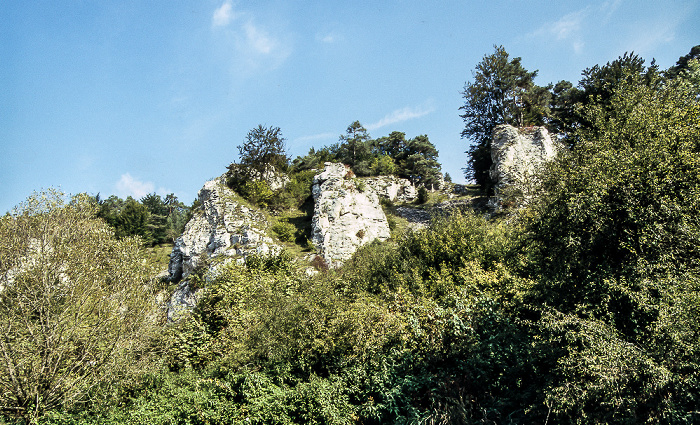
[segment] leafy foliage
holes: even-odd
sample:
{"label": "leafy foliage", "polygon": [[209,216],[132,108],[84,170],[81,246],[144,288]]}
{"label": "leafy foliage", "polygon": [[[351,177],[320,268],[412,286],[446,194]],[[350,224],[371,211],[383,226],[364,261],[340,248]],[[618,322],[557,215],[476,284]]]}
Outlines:
{"label": "leafy foliage", "polygon": [[358,176],[369,175],[369,163],[371,156],[371,150],[370,137],[366,129],[361,125],[359,121],[355,121],[347,127],[346,134],[340,136],[340,142],[337,155],[338,160],[350,166]]}
{"label": "leafy foliage", "polygon": [[98,216],[106,221],[113,228],[118,239],[130,236],[139,236],[145,245],[152,246],[173,241],[182,233],[189,218],[191,209],[177,199],[174,194],[170,194],[163,198],[154,193],[147,195],[138,202],[129,196],[125,201],[113,195],[102,201],[97,194],[95,201],[99,208]]}
{"label": "leafy foliage", "polygon": [[245,142],[238,146],[240,160],[240,164],[251,174],[251,172],[259,177],[264,175],[270,166],[274,170],[281,171],[285,170],[288,164],[288,159],[286,155],[285,139],[283,138],[279,127],[267,127],[260,125],[247,133]]}
{"label": "leafy foliage", "polygon": [[95,218],[96,208],[87,196],[79,196],[66,206],[63,202],[63,194],[50,191],[31,196],[17,211],[0,219],[0,325],[2,332],[0,339],[0,404],[3,413],[19,416],[28,422],[35,421],[49,409],[70,408],[99,386],[118,381],[138,357],[149,324],[150,292],[149,276],[154,272],[145,268],[139,256],[139,241],[133,238],[115,239],[113,233],[102,220]]}
{"label": "leafy foliage", "polygon": [[342,162],[349,165],[356,176],[394,175],[411,180],[413,184],[430,186],[437,184],[441,176],[437,149],[429,140],[426,134],[407,140],[404,132],[393,132],[388,136],[372,140],[367,131],[359,122],[355,121],[348,128],[345,135],[340,135],[340,143],[317,151],[312,148],[306,156],[296,158],[293,162],[292,170],[305,170],[322,167],[324,162]]}
{"label": "leafy foliage", "polygon": [[[695,212],[699,205],[700,106],[695,92],[681,82],[639,84],[655,70],[641,72],[641,61],[627,57],[635,66],[620,70],[605,101],[590,104],[582,110],[587,124],[576,132],[577,141],[572,151],[553,165],[543,187],[544,195],[526,215],[523,252],[529,253],[529,273],[539,278],[530,295],[532,305],[543,305],[540,325],[544,336],[567,350],[558,360],[546,400],[556,417],[574,423],[690,423],[698,418],[691,407],[698,393],[689,387],[697,381],[696,366],[680,359],[678,348],[695,353],[698,344],[689,335],[687,326],[677,322],[679,301],[688,314],[697,314],[698,306],[694,290],[699,261],[700,225]],[[677,347],[662,341],[676,340]]]}

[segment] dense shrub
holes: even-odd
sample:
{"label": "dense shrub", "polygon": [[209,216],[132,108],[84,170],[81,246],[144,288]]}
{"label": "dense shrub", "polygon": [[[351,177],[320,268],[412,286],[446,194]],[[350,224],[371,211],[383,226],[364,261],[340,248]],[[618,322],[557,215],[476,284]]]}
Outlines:
{"label": "dense shrub", "polygon": [[292,224],[288,222],[283,221],[279,221],[272,226],[272,230],[276,233],[280,240],[284,242],[293,242],[295,239],[296,227]]}

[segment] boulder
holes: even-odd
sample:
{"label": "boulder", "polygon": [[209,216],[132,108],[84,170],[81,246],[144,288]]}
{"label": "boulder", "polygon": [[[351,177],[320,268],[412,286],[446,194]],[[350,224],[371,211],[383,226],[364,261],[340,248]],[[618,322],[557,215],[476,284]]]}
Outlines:
{"label": "boulder", "polygon": [[312,221],[312,240],[320,254],[330,266],[337,267],[352,256],[359,247],[376,239],[385,240],[390,237],[388,222],[380,204],[378,195],[371,186],[356,178],[347,166],[337,163],[325,163],[325,169],[314,177],[312,189],[315,206]]}
{"label": "boulder", "polygon": [[545,127],[532,127],[518,128],[508,125],[499,125],[494,130],[491,145],[491,155],[493,163],[490,172],[490,176],[495,185],[495,195],[491,205],[498,209],[505,204],[526,204],[534,196],[540,174],[545,163],[554,159],[562,147],[558,142],[553,141]]}

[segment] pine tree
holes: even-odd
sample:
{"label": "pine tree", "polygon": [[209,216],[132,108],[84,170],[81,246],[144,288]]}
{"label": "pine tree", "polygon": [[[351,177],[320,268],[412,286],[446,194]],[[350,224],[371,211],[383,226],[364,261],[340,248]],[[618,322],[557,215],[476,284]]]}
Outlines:
{"label": "pine tree", "polygon": [[472,178],[486,191],[490,190],[491,183],[488,172],[491,165],[490,146],[493,129],[499,124],[510,124],[516,126],[540,124],[544,121],[549,101],[548,95],[543,92],[543,88],[536,86],[533,81],[538,71],[530,72],[523,68],[519,57],[511,59],[503,46],[496,46],[493,54],[485,56],[477,66],[473,81],[466,84],[462,93],[466,103],[460,108],[465,125],[461,136],[470,140],[472,144],[467,152],[469,157],[467,167],[464,171],[467,178]]}

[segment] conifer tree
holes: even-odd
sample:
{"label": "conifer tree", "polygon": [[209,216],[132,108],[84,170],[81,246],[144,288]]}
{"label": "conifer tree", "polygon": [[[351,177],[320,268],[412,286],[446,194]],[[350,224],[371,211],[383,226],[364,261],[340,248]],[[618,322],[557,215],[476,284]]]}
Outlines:
{"label": "conifer tree", "polygon": [[493,54],[485,56],[477,66],[472,82],[467,82],[462,93],[466,103],[460,108],[465,125],[461,137],[470,140],[471,144],[467,153],[469,157],[465,175],[479,183],[484,191],[490,190],[490,180],[488,172],[491,165],[490,146],[493,129],[499,124],[510,124],[516,126],[542,124],[547,113],[549,99],[541,87],[535,86],[534,81],[537,71],[529,72],[521,64],[521,57],[511,59],[503,46],[496,46]]}

